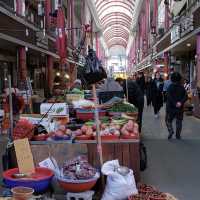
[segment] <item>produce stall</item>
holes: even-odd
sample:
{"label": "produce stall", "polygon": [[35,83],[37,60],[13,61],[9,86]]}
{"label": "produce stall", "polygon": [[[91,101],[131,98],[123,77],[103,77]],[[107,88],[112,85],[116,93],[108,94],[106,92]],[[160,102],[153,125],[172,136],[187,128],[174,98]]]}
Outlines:
{"label": "produce stall", "polygon": [[[13,139],[17,140],[24,138],[28,138],[33,156],[35,166],[38,166],[43,161],[48,158],[54,158],[57,162],[59,169],[64,169],[63,166],[64,162],[76,162],[74,166],[68,165],[69,171],[67,173],[70,179],[66,178],[66,172],[62,175],[56,176],[56,178],[60,184],[60,187],[69,192],[77,192],[78,185],[83,184],[83,188],[87,185],[88,187],[78,192],[83,192],[92,188],[100,177],[91,172],[95,169],[97,173],[101,171],[102,164],[99,158],[99,147],[102,151],[103,163],[107,161],[115,160],[119,161],[120,166],[125,166],[132,170],[136,182],[140,182],[140,155],[139,151],[140,143],[140,136],[138,130],[138,124],[136,123],[137,113],[137,108],[121,99],[114,99],[98,107],[99,119],[99,132],[101,140],[101,147],[98,146],[97,135],[97,127],[95,119],[95,104],[93,101],[84,99],[71,100],[71,103],[59,102],[46,103],[41,104],[40,115],[21,115],[20,119],[16,125],[13,132]],[[86,156],[87,160],[90,165],[82,165],[86,160],[80,161],[80,167],[84,168],[85,177],[81,177],[76,174],[77,172],[78,162],[73,160],[79,156]],[[14,153],[12,163],[16,163]],[[76,186],[75,191],[73,187],[74,183]],[[69,99],[73,99],[72,95]]]}
{"label": "produce stall", "polygon": [[[36,165],[50,155],[54,157],[61,166],[63,161],[63,160],[71,158],[78,155],[87,155],[89,162],[94,166],[100,169],[101,166],[99,162],[97,147],[96,132],[96,126],[94,118],[93,102],[84,101],[75,103],[76,111],[76,118],[68,118],[69,114],[63,115],[69,112],[65,105],[62,110],[63,104],[59,103],[54,105],[54,112],[50,112],[50,118],[44,118],[41,121],[41,116],[37,115],[23,115],[14,130],[14,138],[18,139],[20,138],[19,134],[23,128],[23,133],[22,137],[27,137],[32,141],[30,142],[35,162]],[[102,141],[103,161],[118,159],[121,165],[129,167],[133,170],[137,183],[140,179],[140,165],[139,144],[140,142],[138,130],[138,126],[135,120],[137,114],[135,108],[127,103],[120,101],[118,103],[99,110],[100,116],[100,133]],[[41,105],[43,115],[49,109],[49,105]],[[37,124],[39,122],[42,127],[37,126],[37,130],[33,128],[33,124]],[[54,116],[56,112],[58,116]],[[127,105],[129,113],[127,112]],[[51,122],[53,118],[55,121]],[[60,110],[60,116],[58,114]],[[18,124],[20,128],[18,130]]]}

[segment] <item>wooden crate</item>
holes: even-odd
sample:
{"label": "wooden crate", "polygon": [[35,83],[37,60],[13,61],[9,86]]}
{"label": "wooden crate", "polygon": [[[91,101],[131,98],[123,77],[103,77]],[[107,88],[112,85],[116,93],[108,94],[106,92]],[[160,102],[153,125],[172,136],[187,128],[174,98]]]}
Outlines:
{"label": "wooden crate", "polygon": [[[88,156],[89,163],[95,167],[100,168],[100,164],[98,155],[97,150],[97,145],[95,140],[91,140],[89,141],[78,141],[72,144],[70,141],[55,141],[50,142],[46,141],[41,141],[31,142],[31,147],[35,164],[39,165],[37,164],[51,155],[55,158],[61,167],[65,161],[81,154]],[[118,159],[121,166],[126,166],[133,170],[135,176],[136,182],[140,182],[140,163],[139,144],[139,140],[116,140],[114,141],[102,141],[103,159],[104,162],[112,160]],[[15,164],[14,159],[12,159]]]}
{"label": "wooden crate", "polygon": [[[103,143],[102,147],[103,153],[103,161],[106,162],[106,161],[118,159],[120,164],[120,165],[129,167],[129,168],[133,170],[135,176],[136,182],[139,182],[140,180],[140,160],[139,147],[139,143],[132,142],[126,141],[126,143],[123,139],[123,142],[117,142],[111,143],[113,142],[107,143]],[[90,163],[94,166],[99,167],[100,165],[97,151],[96,144],[87,144],[88,154],[88,158]]]}

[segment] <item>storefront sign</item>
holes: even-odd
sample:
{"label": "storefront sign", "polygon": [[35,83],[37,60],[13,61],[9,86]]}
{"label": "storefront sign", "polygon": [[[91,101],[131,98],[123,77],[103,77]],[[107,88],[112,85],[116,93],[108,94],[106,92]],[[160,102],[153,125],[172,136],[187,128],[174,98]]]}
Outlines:
{"label": "storefront sign", "polygon": [[43,103],[42,105],[41,103],[40,110],[40,114],[44,114],[48,113],[48,115],[63,116],[63,115],[65,116],[69,114],[67,113],[69,113],[67,104],[63,103],[55,103],[54,105],[51,103]]}
{"label": "storefront sign", "polygon": [[180,27],[181,25],[181,37],[182,37],[194,30],[194,22],[193,15],[189,16],[191,17],[185,17],[181,18]]}
{"label": "storefront sign", "polygon": [[171,31],[171,44],[175,42],[180,39],[181,35],[180,30],[180,25],[174,25]]}

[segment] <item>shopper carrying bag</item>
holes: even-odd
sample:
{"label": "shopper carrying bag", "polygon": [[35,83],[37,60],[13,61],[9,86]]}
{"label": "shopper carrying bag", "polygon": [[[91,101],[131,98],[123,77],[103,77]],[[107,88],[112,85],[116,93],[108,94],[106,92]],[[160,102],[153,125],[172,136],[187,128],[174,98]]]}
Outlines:
{"label": "shopper carrying bag", "polygon": [[170,139],[173,137],[174,133],[173,124],[173,120],[176,119],[176,137],[177,139],[181,139],[182,124],[184,111],[184,105],[188,98],[187,95],[187,93],[184,87],[181,83],[182,78],[180,74],[178,72],[174,72],[171,76],[171,79],[172,83],[168,89],[167,92],[166,114],[166,125],[167,127],[169,132],[168,139]]}

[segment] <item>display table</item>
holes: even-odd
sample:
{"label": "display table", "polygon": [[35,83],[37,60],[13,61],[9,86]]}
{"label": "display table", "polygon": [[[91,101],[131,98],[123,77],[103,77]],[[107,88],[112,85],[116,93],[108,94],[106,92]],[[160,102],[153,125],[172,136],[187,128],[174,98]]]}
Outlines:
{"label": "display table", "polygon": [[[59,166],[62,166],[64,161],[78,155],[87,155],[88,157],[89,163],[98,168],[100,167],[98,155],[97,150],[97,145],[95,140],[90,140],[86,141],[77,141],[73,143],[70,141],[35,141],[31,142],[31,146],[35,164],[37,164],[51,155],[57,160]],[[118,159],[121,165],[128,167],[134,171],[135,178],[138,183],[140,180],[140,163],[139,144],[140,140],[132,140],[130,139],[128,140],[103,141],[102,140],[103,160],[104,162],[109,160],[113,160]]]}

